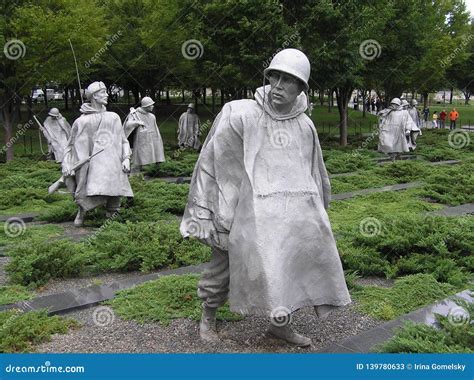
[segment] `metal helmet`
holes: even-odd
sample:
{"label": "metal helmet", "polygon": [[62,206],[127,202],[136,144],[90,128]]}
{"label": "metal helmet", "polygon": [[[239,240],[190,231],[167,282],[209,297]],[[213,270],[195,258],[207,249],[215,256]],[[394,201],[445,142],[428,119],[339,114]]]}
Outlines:
{"label": "metal helmet", "polygon": [[190,103],[187,108],[195,109],[195,107],[194,103]]}
{"label": "metal helmet", "polygon": [[411,101],[411,105],[414,106],[416,106],[418,103],[416,99],[412,99]]}
{"label": "metal helmet", "polygon": [[141,101],[141,106],[143,107],[147,107],[152,105],[156,103],[149,97],[143,97]]}
{"label": "metal helmet", "polygon": [[405,108],[407,108],[409,105],[408,101],[404,99],[402,99],[401,102],[401,106]]}
{"label": "metal helmet", "polygon": [[105,82],[92,82],[86,89],[86,97],[88,100],[92,99],[92,95],[101,90],[106,90],[107,88],[104,83]]}
{"label": "metal helmet", "polygon": [[274,71],[280,71],[291,75],[297,78],[303,82],[306,90],[309,88],[308,81],[310,76],[311,66],[309,61],[306,55],[298,49],[288,48],[277,53],[273,58],[269,66],[264,71],[265,77],[268,77],[269,72]]}
{"label": "metal helmet", "polygon": [[401,104],[401,100],[398,98],[393,98],[390,103],[390,104],[394,104],[400,106]]}
{"label": "metal helmet", "polygon": [[59,112],[58,108],[51,108],[48,114],[50,116],[56,117],[60,116],[60,112]]}

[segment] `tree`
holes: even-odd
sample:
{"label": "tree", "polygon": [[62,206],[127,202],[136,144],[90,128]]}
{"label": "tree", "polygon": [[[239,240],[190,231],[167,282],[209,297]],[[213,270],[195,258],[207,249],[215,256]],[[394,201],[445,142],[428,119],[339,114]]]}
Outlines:
{"label": "tree", "polygon": [[[5,133],[5,143],[8,148],[6,154],[7,161],[13,159],[13,128],[23,96],[29,95],[32,87],[37,84],[43,84],[54,81],[66,84],[76,83],[76,73],[69,42],[72,41],[79,62],[84,62],[95,54],[105,42],[106,28],[104,16],[100,9],[95,4],[85,0],[64,0],[48,1],[38,1],[35,6],[27,1],[14,4],[2,1],[2,44],[16,47],[17,55],[1,56],[2,74],[0,85],[0,94],[1,108]],[[81,72],[85,78],[90,70],[85,66]]]}

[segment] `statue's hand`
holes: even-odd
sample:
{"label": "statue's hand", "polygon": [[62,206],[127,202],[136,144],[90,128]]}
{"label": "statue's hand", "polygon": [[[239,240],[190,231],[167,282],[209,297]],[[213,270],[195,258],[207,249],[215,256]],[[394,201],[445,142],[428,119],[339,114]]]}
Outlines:
{"label": "statue's hand", "polygon": [[75,171],[68,167],[69,166],[64,166],[62,169],[62,175],[66,177],[74,176],[75,175]]}
{"label": "statue's hand", "polygon": [[199,219],[199,222],[198,222],[200,226],[199,231],[199,239],[210,243],[219,243],[219,239],[217,231],[214,224],[212,220],[208,219]]}
{"label": "statue's hand", "polygon": [[130,171],[130,159],[126,158],[128,159],[123,160],[122,165],[122,169],[124,173],[129,173]]}

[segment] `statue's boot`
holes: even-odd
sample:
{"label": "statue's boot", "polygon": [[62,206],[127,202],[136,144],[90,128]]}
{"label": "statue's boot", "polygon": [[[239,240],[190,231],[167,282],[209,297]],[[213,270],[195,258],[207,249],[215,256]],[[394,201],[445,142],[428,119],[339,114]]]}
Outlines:
{"label": "statue's boot", "polygon": [[118,214],[119,210],[117,209],[113,209],[115,210],[106,210],[106,218],[108,219],[115,218]]}
{"label": "statue's boot", "polygon": [[216,342],[221,341],[217,333],[216,326],[216,316],[217,308],[211,308],[204,306],[200,323],[199,327],[200,329],[200,337],[204,340],[208,342]]}
{"label": "statue's boot", "polygon": [[74,221],[74,226],[77,227],[82,227],[83,225],[86,212],[80,207],[79,206],[79,210]]}
{"label": "statue's boot", "polygon": [[312,342],[311,339],[295,332],[288,324],[283,326],[276,326],[272,323],[267,332],[271,335],[277,338],[284,340],[289,343],[295,345],[299,347],[305,347],[310,346]]}

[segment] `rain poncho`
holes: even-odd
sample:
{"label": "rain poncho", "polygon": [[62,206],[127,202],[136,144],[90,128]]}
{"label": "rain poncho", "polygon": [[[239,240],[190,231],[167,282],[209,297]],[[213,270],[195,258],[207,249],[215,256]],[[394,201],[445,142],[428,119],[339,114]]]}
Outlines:
{"label": "rain poncho", "polygon": [[71,127],[65,118],[60,115],[57,119],[51,116],[47,117],[43,125],[46,131],[45,137],[48,141],[49,151],[54,153],[54,155],[56,162],[62,162],[64,154],[64,150],[67,145],[71,132]]}
{"label": "rain poncho", "polygon": [[[163,143],[156,121],[156,117],[150,112],[146,112],[140,107],[136,110],[135,115],[129,114],[124,123],[124,130],[127,138],[135,131],[133,135],[132,164],[134,166],[146,165],[152,163],[165,162]],[[137,118],[145,124],[143,126],[138,124],[136,118]]]}
{"label": "rain poncho", "polygon": [[269,315],[278,308],[285,308],[291,312],[305,306],[325,304],[339,306],[351,303],[342,267],[326,210],[330,197],[330,185],[315,127],[306,113],[306,94],[299,95],[291,112],[284,116],[277,115],[268,100],[269,85],[258,89],[254,100],[237,100],[226,104],[216,119],[203,147],[193,174],[188,201],[181,227],[182,236],[198,236],[202,221],[211,217],[219,233],[219,242],[206,241],[206,243],[229,251],[230,285],[229,299],[231,310],[245,314],[258,314]]}
{"label": "rain poncho", "polygon": [[104,150],[91,158],[91,160],[76,171],[75,176],[76,187],[75,192],[75,202],[86,211],[101,205],[106,201],[105,196],[123,196],[132,197],[133,193],[129,183],[127,174],[123,172],[122,167],[123,160],[130,157],[130,146],[124,134],[120,118],[116,113],[106,111],[105,106],[99,112],[88,103],[84,103],[80,109],[83,114],[75,121],[72,127],[71,136],[64,154],[63,167],[71,168],[75,163],[88,157],[104,147]]}
{"label": "rain poncho", "polygon": [[399,107],[392,105],[388,108],[383,110],[378,113],[379,119],[379,141],[378,150],[385,153],[394,153],[409,152],[409,147],[407,138],[412,130],[416,128],[415,124],[408,112],[408,111],[400,109]]}
{"label": "rain poncho", "polygon": [[188,112],[186,112],[181,115],[179,119],[178,138],[178,145],[180,146],[192,148],[197,150],[200,146],[199,135],[200,122],[197,114]]}

